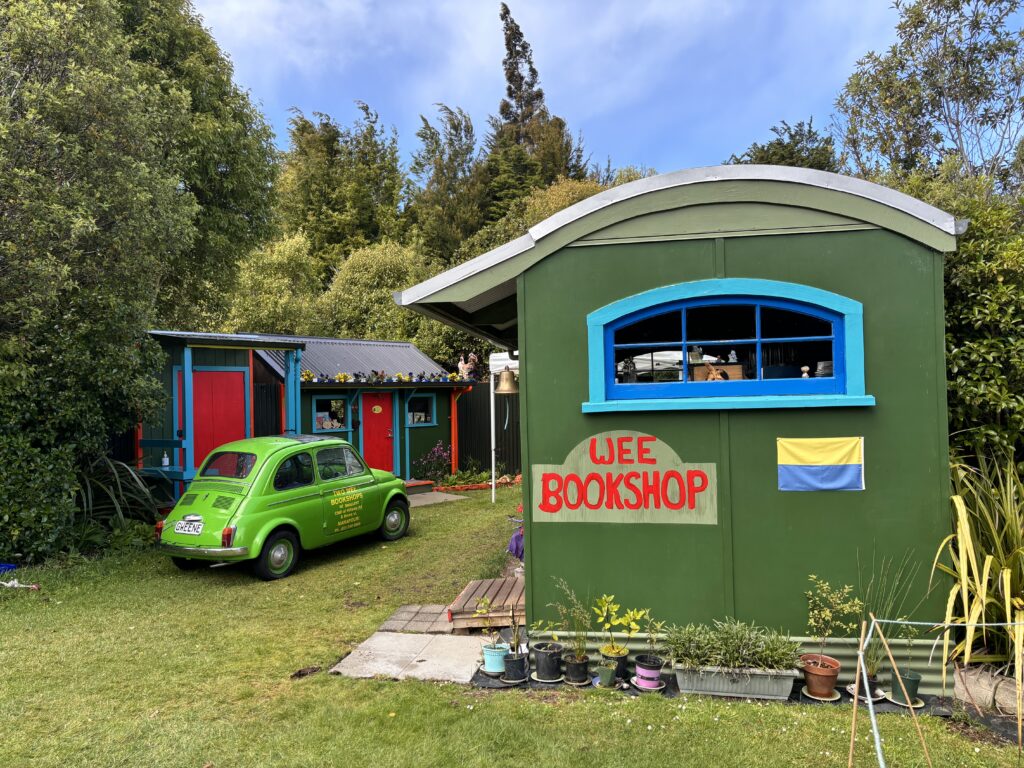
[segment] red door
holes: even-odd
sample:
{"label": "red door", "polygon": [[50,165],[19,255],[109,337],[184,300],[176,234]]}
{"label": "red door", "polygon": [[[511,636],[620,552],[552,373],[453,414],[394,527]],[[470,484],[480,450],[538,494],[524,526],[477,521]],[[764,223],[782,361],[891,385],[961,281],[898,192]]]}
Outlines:
{"label": "red door", "polygon": [[394,471],[394,447],[392,397],[391,393],[363,393],[362,397],[362,451],[364,459],[371,468]]}
{"label": "red door", "polygon": [[[222,444],[245,438],[247,418],[245,376],[243,371],[193,371],[193,432],[194,467],[198,468],[211,451]],[[179,406],[179,429],[184,430],[183,395],[183,375],[179,374],[178,400]]]}

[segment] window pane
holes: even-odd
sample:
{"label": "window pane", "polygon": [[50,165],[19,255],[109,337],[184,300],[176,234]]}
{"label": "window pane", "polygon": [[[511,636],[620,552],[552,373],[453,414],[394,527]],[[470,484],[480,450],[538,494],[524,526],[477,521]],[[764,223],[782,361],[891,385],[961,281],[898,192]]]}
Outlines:
{"label": "window pane", "polygon": [[313,480],[312,459],[308,453],[302,453],[286,459],[279,468],[275,476],[273,483],[275,490],[282,491],[311,484]]}
{"label": "window pane", "polygon": [[346,467],[346,475],[351,476],[358,475],[364,473],[365,469],[362,463],[352,450],[348,448],[344,448]]}
{"label": "window pane", "polygon": [[422,396],[414,396],[408,400],[408,424],[428,424],[434,422],[433,406],[434,402],[433,398]]}
{"label": "window pane", "polygon": [[322,481],[328,481],[347,475],[346,461],[342,448],[329,448],[318,451],[316,455],[317,466],[320,477]]}
{"label": "window pane", "polygon": [[347,403],[346,399],[314,398],[315,410],[314,429],[318,431],[335,430],[347,430]]}
{"label": "window pane", "polygon": [[256,462],[256,454],[229,451],[215,453],[207,462],[200,472],[200,476],[206,477],[215,476],[242,479],[248,476]]}
{"label": "window pane", "polygon": [[761,338],[778,338],[828,336],[832,336],[832,322],[809,315],[797,312],[770,307],[762,307],[761,314]]}
{"label": "window pane", "polygon": [[678,310],[651,317],[623,327],[615,331],[614,344],[629,344],[648,343],[652,344],[682,341],[681,314]]}
{"label": "window pane", "polygon": [[689,381],[730,381],[756,378],[756,343],[746,344],[694,345],[688,346]]}
{"label": "window pane", "polygon": [[737,339],[755,339],[756,326],[755,322],[756,308],[752,305],[721,305],[690,308],[686,310],[686,334],[688,343],[703,341],[713,341]]}
{"label": "window pane", "polygon": [[819,342],[767,343],[762,344],[762,356],[763,378],[768,379],[783,379],[802,378],[805,372],[808,378],[815,377],[832,377],[832,341],[819,341]]}
{"label": "window pane", "polygon": [[674,381],[680,381],[682,377],[682,348],[648,347],[615,350],[616,383],[648,383]]}

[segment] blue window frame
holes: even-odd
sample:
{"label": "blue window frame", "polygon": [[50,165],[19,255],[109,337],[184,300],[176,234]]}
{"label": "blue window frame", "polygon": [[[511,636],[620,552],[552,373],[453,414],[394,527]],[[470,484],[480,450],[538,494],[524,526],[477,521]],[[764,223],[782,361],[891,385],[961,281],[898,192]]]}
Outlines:
{"label": "blue window frame", "polygon": [[312,405],[311,424],[313,433],[351,433],[351,420],[350,401],[348,396],[335,394],[322,395],[312,394]]}
{"label": "blue window frame", "polygon": [[436,414],[436,398],[434,393],[421,393],[408,395],[406,403],[406,427],[431,427],[437,425]]}
{"label": "blue window frame", "polygon": [[623,299],[588,315],[590,382],[590,400],[582,405],[585,412],[647,410],[803,407],[874,404],[874,398],[864,393],[862,308],[859,302],[815,288],[776,281],[748,279],[714,279],[667,286]]}

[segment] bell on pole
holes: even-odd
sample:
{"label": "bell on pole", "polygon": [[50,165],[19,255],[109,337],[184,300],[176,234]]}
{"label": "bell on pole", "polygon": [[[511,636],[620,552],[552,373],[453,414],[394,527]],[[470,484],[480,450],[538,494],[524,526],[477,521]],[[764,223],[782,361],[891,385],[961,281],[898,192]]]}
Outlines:
{"label": "bell on pole", "polygon": [[519,390],[515,374],[507,365],[504,370],[499,373],[497,383],[494,392],[498,395],[509,395],[518,394]]}

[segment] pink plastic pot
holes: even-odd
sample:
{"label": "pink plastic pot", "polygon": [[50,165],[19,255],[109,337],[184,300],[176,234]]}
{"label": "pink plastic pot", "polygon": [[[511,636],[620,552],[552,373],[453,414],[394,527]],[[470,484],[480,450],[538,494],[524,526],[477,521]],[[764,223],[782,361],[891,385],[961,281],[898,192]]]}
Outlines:
{"label": "pink plastic pot", "polygon": [[636,683],[639,688],[656,689],[662,687],[661,673],[664,663],[663,659],[657,656],[646,654],[637,656],[636,661]]}

